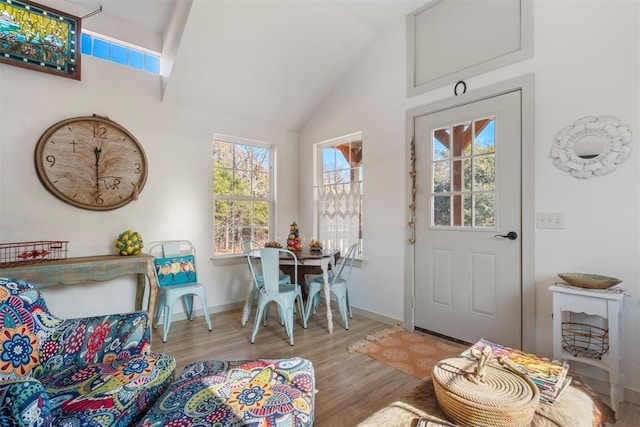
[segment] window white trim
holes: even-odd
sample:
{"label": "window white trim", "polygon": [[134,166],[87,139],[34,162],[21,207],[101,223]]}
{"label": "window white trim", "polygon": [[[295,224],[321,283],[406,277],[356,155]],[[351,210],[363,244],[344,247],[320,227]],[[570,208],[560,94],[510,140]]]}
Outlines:
{"label": "window white trim", "polygon": [[[213,133],[213,140],[224,141],[224,142],[257,146],[262,148],[271,149],[273,152],[275,149],[275,145],[273,144],[257,140],[227,135],[218,133]],[[273,161],[271,166],[273,169]]]}
{"label": "window white trim", "polygon": [[[363,142],[363,135],[362,131],[352,133],[313,144],[313,222],[314,235],[320,238],[320,224],[319,205],[320,201],[317,189],[323,184],[321,176],[323,168],[321,155],[319,154],[324,147],[331,146],[335,146],[352,142]],[[362,253],[357,253],[356,258],[361,259]],[[360,215],[362,215],[362,208],[360,208]],[[363,185],[364,179],[363,179],[360,184]]]}

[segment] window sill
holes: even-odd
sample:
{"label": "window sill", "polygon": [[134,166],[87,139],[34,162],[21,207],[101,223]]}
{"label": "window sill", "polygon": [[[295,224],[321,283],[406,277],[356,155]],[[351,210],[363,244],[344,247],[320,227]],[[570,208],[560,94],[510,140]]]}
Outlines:
{"label": "window sill", "polygon": [[[221,256],[217,257],[211,256],[210,259],[214,266],[224,266],[244,264],[246,261],[244,255],[230,255],[226,256]],[[366,263],[365,259],[359,258],[355,258],[353,262],[353,267],[358,268],[362,268]]]}
{"label": "window sill", "polygon": [[210,259],[214,266],[222,266],[237,265],[241,264],[246,263],[246,258],[242,255],[230,255],[226,256],[217,256],[219,257],[211,256]]}

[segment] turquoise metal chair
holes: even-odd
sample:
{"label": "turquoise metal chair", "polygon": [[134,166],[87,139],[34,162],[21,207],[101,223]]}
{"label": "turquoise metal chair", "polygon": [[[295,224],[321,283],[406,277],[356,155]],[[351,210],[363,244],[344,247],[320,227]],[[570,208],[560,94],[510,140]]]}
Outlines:
{"label": "turquoise metal chair", "polygon": [[[349,329],[348,319],[353,317],[348,295],[348,281],[350,276],[358,246],[358,242],[349,247],[345,256],[338,266],[335,272],[329,272],[328,282],[329,282],[330,291],[336,296],[345,329]],[[307,301],[305,315],[305,320],[307,323],[313,309],[314,316],[316,313],[320,295],[324,285],[324,281],[322,276],[312,275],[306,275],[305,279],[307,286]]]}
{"label": "turquoise metal chair", "polygon": [[156,327],[163,314],[163,336],[162,341],[166,342],[171,323],[171,315],[175,301],[182,297],[189,319],[193,321],[193,297],[198,296],[201,302],[208,330],[213,330],[208,310],[207,298],[204,285],[197,281],[195,249],[190,241],[184,240],[171,240],[169,241],[158,241],[147,244],[146,251],[155,257],[154,261],[156,277],[159,285],[159,298],[154,318],[153,326]]}
{"label": "turquoise metal chair", "polygon": [[[242,326],[245,326],[247,322],[253,306],[253,302],[259,289],[264,286],[264,281],[263,276],[260,271],[256,271],[256,275],[251,274],[251,285],[246,304],[246,309],[243,313],[241,321]],[[260,247],[257,241],[250,240],[246,240],[242,242],[243,255],[246,257],[250,272],[252,272],[252,268],[258,270],[256,265],[256,258],[250,256],[252,251],[259,251]],[[286,285],[290,285],[291,285],[291,279],[289,275],[283,274],[279,274],[279,281],[280,285],[285,285],[283,290],[287,290]]]}
{"label": "turquoise metal chair", "polygon": [[[284,253],[293,258],[295,262],[295,277],[297,277],[297,258],[295,254],[289,250],[276,248],[263,248],[259,250],[264,285],[258,291],[257,312],[254,326],[250,342],[254,343],[262,320],[264,315],[264,324],[266,325],[269,304],[274,301],[277,305],[281,318],[284,322],[289,339],[290,345],[294,345],[293,329],[294,323],[294,308],[296,300],[298,304],[298,311],[305,329],[307,325],[304,315],[304,311],[302,294],[300,286],[296,283],[285,285],[279,284],[280,269],[279,271],[280,254]],[[256,270],[250,262],[250,267],[255,281],[257,284]]]}

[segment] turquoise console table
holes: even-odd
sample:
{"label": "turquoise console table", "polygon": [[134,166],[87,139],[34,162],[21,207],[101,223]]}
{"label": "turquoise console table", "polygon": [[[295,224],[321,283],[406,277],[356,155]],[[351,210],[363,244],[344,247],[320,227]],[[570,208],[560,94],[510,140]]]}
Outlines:
{"label": "turquoise console table", "polygon": [[146,279],[150,282],[149,301],[147,309],[151,322],[154,314],[158,285],[154,271],[153,256],[145,254],[131,256],[109,255],[69,258],[58,260],[47,261],[31,264],[0,268],[0,277],[11,277],[31,281],[40,288],[58,285],[73,285],[91,282],[100,282],[115,279],[126,275],[137,274],[137,288],[135,306],[136,310],[142,310]]}

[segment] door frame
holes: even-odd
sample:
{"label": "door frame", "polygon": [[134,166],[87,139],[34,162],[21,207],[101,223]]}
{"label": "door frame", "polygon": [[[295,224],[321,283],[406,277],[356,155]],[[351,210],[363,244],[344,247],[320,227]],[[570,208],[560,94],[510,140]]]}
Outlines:
{"label": "door frame", "polygon": [[[406,133],[407,137],[406,164],[411,166],[411,143],[414,133],[414,123],[416,118],[515,91],[521,91],[521,199],[521,281],[522,285],[521,304],[521,326],[522,350],[535,353],[535,339],[536,331],[535,312],[534,240],[535,232],[534,176],[534,74],[525,75],[442,100],[413,108],[406,112]],[[415,328],[415,278],[414,274],[415,256],[415,247],[409,240],[412,236],[410,228],[406,240],[404,286],[404,326],[412,332]],[[411,203],[413,181],[407,172],[406,191],[407,206]],[[410,208],[407,212],[407,223],[412,222]]]}

